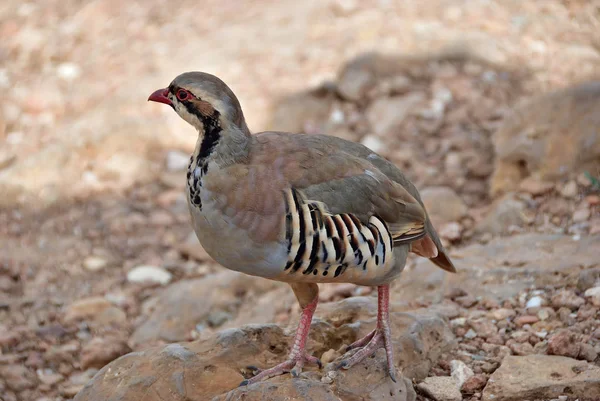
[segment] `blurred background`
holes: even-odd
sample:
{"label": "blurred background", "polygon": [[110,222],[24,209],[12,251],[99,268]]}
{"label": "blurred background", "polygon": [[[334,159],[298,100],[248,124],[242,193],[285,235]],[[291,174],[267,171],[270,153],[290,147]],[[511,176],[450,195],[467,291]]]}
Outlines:
{"label": "blurred background", "polygon": [[[579,348],[568,356],[598,365],[600,287],[597,256],[600,252],[600,1],[434,0],[425,2],[380,0],[234,1],[25,1],[5,0],[0,4],[0,227],[0,392],[2,400],[71,400],[98,369],[125,353],[157,344],[211,337],[218,330],[250,323],[276,323],[293,326],[298,313],[292,293],[286,285],[240,276],[222,269],[205,254],[192,233],[184,197],[185,171],[197,134],[170,109],[146,101],[148,95],[184,71],[199,70],[219,75],[238,96],[251,131],[280,130],[336,135],[362,143],[393,161],[416,183],[443,238],[462,272],[451,279],[432,269],[426,261],[411,260],[392,297],[406,309],[435,305],[451,305],[457,311],[445,320],[467,319],[450,326],[462,352],[485,352],[486,360],[466,359],[483,383],[464,399],[480,399],[488,377],[500,366],[501,358],[483,344],[492,342],[514,356],[548,352],[549,339],[559,330],[573,327],[572,340]],[[371,289],[345,285],[322,287],[322,302],[370,294]],[[493,312],[508,309],[509,326],[496,325]],[[450,366],[441,362],[424,375],[450,374]],[[471,318],[492,322],[485,334],[469,323]],[[511,332],[546,332],[518,342]]]}

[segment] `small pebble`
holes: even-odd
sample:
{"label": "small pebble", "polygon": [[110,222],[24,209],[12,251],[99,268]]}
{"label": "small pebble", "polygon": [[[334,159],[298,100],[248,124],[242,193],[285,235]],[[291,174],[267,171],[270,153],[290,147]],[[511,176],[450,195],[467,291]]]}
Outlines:
{"label": "small pebble", "polygon": [[516,315],[516,312],[512,309],[504,308],[500,308],[490,312],[490,317],[498,321],[503,320]]}
{"label": "small pebble", "polygon": [[384,143],[377,136],[373,135],[367,135],[362,139],[361,143],[368,148],[377,153],[382,151],[385,147]]}
{"label": "small pebble", "polygon": [[590,298],[593,305],[596,306],[600,306],[600,286],[596,287],[594,287],[590,288],[585,291],[584,296]]}
{"label": "small pebble", "polygon": [[543,298],[542,298],[539,296],[534,296],[528,300],[526,304],[526,308],[534,308],[541,307],[543,303]]}
{"label": "small pebble", "polygon": [[94,256],[89,256],[84,260],[83,265],[86,270],[93,271],[98,271],[102,269],[107,265],[107,261],[104,259],[100,257]]}
{"label": "small pebble", "polygon": [[171,273],[160,267],[145,265],[136,267],[127,273],[127,280],[132,283],[142,283],[146,282],[153,283],[157,283],[162,285],[166,285],[171,281],[172,277]]}
{"label": "small pebble", "polygon": [[542,321],[547,320],[550,316],[550,312],[547,307],[542,309],[540,309],[537,313],[537,317]]}
{"label": "small pebble", "polygon": [[591,214],[590,210],[587,208],[577,209],[573,214],[572,217],[573,222],[580,223],[588,220]]}
{"label": "small pebble", "polygon": [[472,339],[477,337],[477,336],[476,332],[472,329],[470,329],[465,333],[464,337],[468,339]]}
{"label": "small pebble", "polygon": [[452,319],[450,322],[452,327],[460,327],[465,326],[467,319],[463,317],[459,317],[459,318]]}
{"label": "small pebble", "polygon": [[61,64],[57,68],[57,75],[61,78],[67,81],[71,81],[77,79],[81,74],[81,68],[77,64],[73,63],[66,62]]}
{"label": "small pebble", "polygon": [[563,197],[568,198],[574,198],[577,196],[578,192],[578,188],[576,182],[571,180],[560,189],[560,192]]}
{"label": "small pebble", "polygon": [[451,371],[451,375],[455,380],[459,387],[461,387],[465,381],[474,375],[474,371],[463,362],[459,360],[452,360],[450,363]]}
{"label": "small pebble", "polygon": [[329,350],[323,353],[320,359],[321,359],[321,362],[325,365],[330,362],[334,360],[336,357],[337,352],[333,349],[329,349]]}
{"label": "small pebble", "polygon": [[514,323],[518,326],[523,326],[526,324],[531,324],[536,323],[540,320],[537,316],[529,315],[524,315],[518,317],[514,319]]}

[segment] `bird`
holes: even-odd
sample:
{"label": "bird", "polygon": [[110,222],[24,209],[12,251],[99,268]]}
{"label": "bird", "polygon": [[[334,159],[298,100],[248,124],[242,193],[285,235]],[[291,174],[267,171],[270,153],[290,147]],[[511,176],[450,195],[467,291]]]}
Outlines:
{"label": "bird", "polygon": [[349,345],[346,351],[357,350],[335,365],[335,369],[348,369],[384,347],[387,359],[386,369],[391,380],[396,381],[391,337],[389,307],[390,284],[403,271],[409,252],[429,259],[448,273],[456,270],[431,222],[416,187],[394,164],[363,145],[334,136],[270,131],[252,134],[247,125],[240,103],[231,89],[219,77],[203,72],[186,72],[179,75],[165,88],[154,91],[147,100],[168,105],[183,119],[198,131],[198,138],[187,169],[186,196],[193,228],[200,243],[212,258],[226,268],[246,274],[289,283],[301,308],[301,314],[290,352],[286,360],[243,381],[240,386],[249,385],[285,373],[298,377],[306,363],[322,366],[320,359],[306,352],[307,338],[318,301],[319,284],[342,282],[377,287],[378,304],[377,325],[368,335]]}

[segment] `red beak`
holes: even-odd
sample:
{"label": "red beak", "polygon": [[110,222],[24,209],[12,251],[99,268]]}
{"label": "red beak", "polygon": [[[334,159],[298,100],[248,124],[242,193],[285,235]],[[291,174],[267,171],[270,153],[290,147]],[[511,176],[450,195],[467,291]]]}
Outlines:
{"label": "red beak", "polygon": [[148,101],[152,101],[166,104],[172,107],[173,107],[173,105],[171,101],[167,98],[169,92],[167,88],[163,89],[161,89],[157,90],[150,95],[148,99]]}

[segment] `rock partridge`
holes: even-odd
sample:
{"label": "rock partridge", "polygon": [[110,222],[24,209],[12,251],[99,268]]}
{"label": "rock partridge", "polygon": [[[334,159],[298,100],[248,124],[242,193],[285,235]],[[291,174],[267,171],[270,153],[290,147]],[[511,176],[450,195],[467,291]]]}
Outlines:
{"label": "rock partridge", "polygon": [[147,100],[167,104],[200,133],[187,170],[187,199],[195,233],[208,254],[224,267],[247,274],[289,283],[302,309],[302,313],[288,360],[240,383],[245,385],[288,372],[297,377],[305,363],[321,364],[318,358],[306,353],[306,341],[318,300],[318,283],[348,283],[378,287],[378,312],[376,329],[347,348],[359,350],[338,364],[335,368],[349,368],[383,347],[386,352],[388,374],[395,381],[389,318],[389,285],[403,270],[409,251],[430,259],[437,265],[450,272],[456,271],[430,221],[416,188],[397,167],[365,146],[333,136],[267,132],[251,134],[237,98],[228,86],[217,77],[203,72],[187,72],[176,77],[167,88],[154,91]]}

